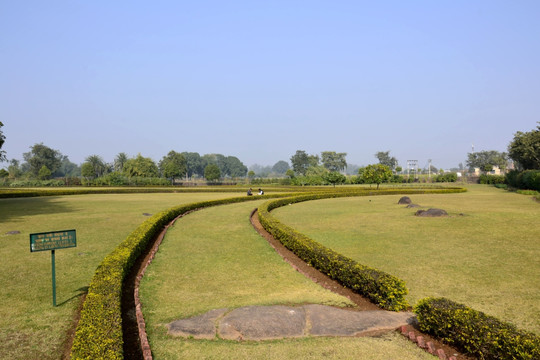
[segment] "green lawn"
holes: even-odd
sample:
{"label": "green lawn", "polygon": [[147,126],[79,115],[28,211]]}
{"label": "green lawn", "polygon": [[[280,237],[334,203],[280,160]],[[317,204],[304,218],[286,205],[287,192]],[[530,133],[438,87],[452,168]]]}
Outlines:
{"label": "green lawn", "polygon": [[540,205],[529,197],[486,186],[469,186],[469,192],[457,194],[411,195],[412,201],[426,208],[433,207],[445,209],[451,216],[443,218],[422,218],[414,216],[415,211],[397,203],[400,196],[383,196],[331,199],[301,203],[277,209],[273,212],[281,221],[327,246],[364,264],[383,270],[404,280],[410,290],[409,301],[413,304],[421,298],[429,296],[444,296],[515,324],[520,327],[540,334]]}
{"label": "green lawn", "polygon": [[156,359],[201,359],[341,359],[358,358],[381,359],[397,358],[404,359],[430,359],[431,355],[426,354],[398,335],[392,334],[379,338],[316,338],[255,342],[240,342],[218,340],[208,341],[167,337],[165,324],[177,319],[189,317],[219,308],[233,308],[252,305],[291,304],[318,303],[351,306],[350,300],[330,292],[315,284],[293,269],[256,233],[249,222],[249,212],[261,202],[250,202],[205,209],[192,213],[179,220],[166,236],[155,259],[148,269],[142,281],[140,293],[152,351]]}
{"label": "green lawn", "polygon": [[[0,358],[19,359],[60,359],[66,331],[72,320],[80,296],[88,285],[97,266],[105,256],[146,218],[143,213],[153,213],[183,203],[237,196],[235,193],[173,193],[167,194],[122,194],[78,195],[28,198],[0,199],[0,257],[2,261],[0,276]],[[63,230],[77,229],[77,248],[56,250],[57,307],[52,307],[51,264],[50,251],[30,253],[29,233]],[[11,231],[20,231],[15,235],[6,235]]]}

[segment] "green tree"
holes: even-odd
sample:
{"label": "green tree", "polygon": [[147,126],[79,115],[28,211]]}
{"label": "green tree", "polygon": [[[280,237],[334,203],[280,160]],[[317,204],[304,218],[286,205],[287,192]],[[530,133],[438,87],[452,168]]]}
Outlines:
{"label": "green tree", "polygon": [[346,158],[347,153],[337,153],[334,151],[323,151],[321,154],[321,161],[324,167],[331,172],[336,172],[343,171],[347,167]]}
{"label": "green tree", "polygon": [[292,179],[293,177],[294,179],[295,174],[294,170],[290,169],[288,169],[285,174],[287,176]]}
{"label": "green tree", "polygon": [[186,164],[187,170],[186,176],[190,178],[194,175],[197,175],[203,177],[204,175],[204,166],[205,168],[204,162],[199,153],[195,152],[183,152],[182,154],[186,160]]}
{"label": "green tree", "polygon": [[[108,172],[107,166],[103,160],[99,155],[89,155],[85,160],[82,166],[84,166],[85,175],[82,175],[88,178],[98,178],[104,175]],[[90,164],[89,165],[84,164]]]}
{"label": "green tree", "polygon": [[23,154],[23,157],[26,162],[28,166],[29,171],[32,176],[36,178],[39,176],[39,172],[42,167],[45,166],[53,173],[60,168],[61,164],[62,154],[57,150],[52,149],[40,143],[41,144],[36,144],[31,147],[31,151]]}
{"label": "green tree", "polygon": [[377,184],[377,189],[379,189],[379,185],[384,182],[388,181],[392,177],[392,173],[391,168],[387,166],[379,163],[380,164],[372,164],[365,167],[362,172],[362,177],[365,183],[373,184],[373,183]]}
{"label": "green tree", "polygon": [[505,169],[508,159],[507,153],[495,151],[493,150],[490,151],[483,151],[472,153],[468,153],[468,158],[466,163],[470,170],[477,168],[483,170],[487,168],[486,166],[491,165],[491,169],[493,166],[497,166],[501,169]]}
{"label": "green tree", "polygon": [[384,151],[380,151],[375,154],[375,157],[379,160],[379,164],[385,165],[389,167],[392,171],[398,164],[398,162],[396,158],[390,156],[390,151],[382,152]]}
{"label": "green tree", "polygon": [[342,184],[346,182],[346,177],[337,171],[333,171],[326,174],[325,173],[324,179],[335,187],[337,183],[338,184]]}
{"label": "green tree", "polygon": [[225,162],[226,166],[225,167],[227,171],[226,175],[230,176],[231,177],[245,177],[248,170],[246,166],[236,157],[232,156],[228,156],[225,158]]}
{"label": "green tree", "polygon": [[52,174],[52,173],[44,164],[39,171],[38,174],[38,179],[43,180],[51,179],[50,178]]}
{"label": "green tree", "polygon": [[171,179],[171,182],[174,183],[174,179],[184,177],[187,171],[186,161],[183,155],[174,151],[170,151],[167,155],[163,157],[159,164],[159,168],[163,176],[168,179]]}
{"label": "green tree", "polygon": [[9,177],[12,179],[16,179],[20,177],[22,175],[23,171],[20,166],[20,165],[19,161],[15,159],[11,159],[9,163],[11,164],[8,167]]}
{"label": "green tree", "polygon": [[80,167],[76,164],[70,161],[68,157],[68,156],[63,155],[65,156],[62,156],[60,168],[52,175],[55,176],[62,177],[66,176],[71,177],[76,177],[80,175],[81,173]]}
{"label": "green tree", "polygon": [[219,168],[216,164],[209,164],[205,167],[204,172],[204,176],[208,182],[209,180],[210,182],[219,180],[221,176],[221,172]]}
{"label": "green tree", "polygon": [[295,154],[292,156],[290,160],[291,160],[292,168],[296,174],[305,175],[305,174],[307,170],[310,166],[310,158],[306,152],[302,150],[297,150]]}
{"label": "green tree", "polygon": [[122,172],[124,167],[124,165],[128,159],[127,153],[121,152],[115,157],[113,167],[115,172]]}
{"label": "green tree", "polygon": [[125,175],[131,177],[135,176],[144,177],[158,177],[158,168],[154,161],[150,158],[144,157],[139,153],[137,157],[129,159],[125,162],[123,171]]}
{"label": "green tree", "polygon": [[90,162],[84,162],[81,166],[81,176],[88,179],[94,179],[96,176],[94,168]]}
{"label": "green tree", "polygon": [[272,170],[274,173],[279,174],[285,174],[289,168],[290,168],[288,163],[286,161],[280,160],[273,165]]}
{"label": "green tree", "polygon": [[0,162],[2,162],[7,161],[6,154],[6,152],[2,150],[1,149],[5,141],[5,137],[1,129],[3,126],[3,124],[0,120]]}
{"label": "green tree", "polygon": [[514,138],[508,147],[509,156],[516,164],[519,170],[540,170],[540,121],[537,129],[529,132],[517,132],[514,136]]}

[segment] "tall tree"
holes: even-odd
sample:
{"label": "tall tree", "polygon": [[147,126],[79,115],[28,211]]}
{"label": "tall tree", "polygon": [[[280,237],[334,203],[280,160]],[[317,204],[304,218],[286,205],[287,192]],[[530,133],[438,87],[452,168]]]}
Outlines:
{"label": "tall tree", "polygon": [[123,170],[124,165],[128,159],[127,153],[121,152],[115,157],[114,161],[113,168],[115,172],[122,172]]}
{"label": "tall tree", "polygon": [[373,164],[369,165],[362,169],[362,177],[365,183],[371,184],[376,183],[378,190],[380,184],[387,181],[392,177],[392,172],[389,166],[378,163],[380,164]]}
{"label": "tall tree", "polygon": [[150,158],[144,157],[139,153],[135,158],[128,159],[124,165],[124,172],[127,176],[152,177],[158,177],[158,168],[154,161]]}
{"label": "tall tree", "polygon": [[308,155],[305,151],[301,150],[297,150],[295,154],[290,158],[292,166],[292,168],[296,174],[305,175],[306,172],[310,165],[310,159]]}
{"label": "tall tree", "polygon": [[225,160],[226,164],[226,168],[228,172],[227,176],[228,175],[232,177],[245,177],[248,170],[246,166],[236,157],[232,156],[227,156]]}
{"label": "tall tree", "polygon": [[60,168],[61,164],[62,154],[58,151],[43,145],[43,143],[39,143],[32,146],[31,151],[23,154],[24,159],[28,165],[29,171],[33,177],[37,178],[42,167],[45,166],[53,173]]}
{"label": "tall tree", "polygon": [[536,129],[529,132],[522,132],[518,131],[514,136],[514,138],[508,147],[509,156],[516,164],[519,169],[524,170],[540,169],[540,121]]}
{"label": "tall tree", "polygon": [[169,179],[174,183],[174,179],[183,177],[186,173],[186,161],[184,156],[180,153],[174,151],[170,151],[167,155],[163,157],[159,164],[159,168],[163,176]]}
{"label": "tall tree", "polygon": [[215,181],[220,179],[221,175],[220,169],[219,169],[218,165],[214,164],[209,164],[205,167],[204,172],[204,177],[209,181]]}
{"label": "tall tree", "polygon": [[63,155],[61,161],[61,165],[59,169],[52,175],[61,177],[65,176],[76,177],[80,175],[81,171],[79,166],[69,160],[68,156]]}
{"label": "tall tree", "polygon": [[347,153],[337,153],[334,151],[323,151],[321,154],[322,159],[321,160],[323,166],[331,172],[338,172],[343,170],[347,167],[346,158]]}
{"label": "tall tree", "polygon": [[7,153],[3,150],[1,150],[2,147],[5,141],[5,137],[1,129],[3,126],[3,124],[0,120],[0,162],[2,162],[7,161],[6,154]]}
{"label": "tall tree", "polygon": [[390,151],[382,152],[384,151],[380,151],[375,154],[375,157],[379,160],[379,164],[380,164],[388,166],[391,170],[394,170],[398,163],[397,159],[395,157],[391,157],[390,155]]}
{"label": "tall tree", "polygon": [[506,153],[493,150],[489,151],[483,151],[472,153],[468,153],[468,158],[466,164],[469,168],[471,170],[475,168],[478,168],[483,171],[490,171],[494,166],[498,166],[501,169],[505,169],[507,164],[508,158]]}
{"label": "tall tree", "polygon": [[[93,178],[97,178],[102,176],[107,173],[107,166],[103,159],[98,155],[89,155],[85,160],[82,166],[84,166],[85,177]],[[87,163],[90,165],[85,165]]]}
{"label": "tall tree", "polygon": [[194,175],[197,175],[203,177],[204,175],[204,164],[199,153],[195,152],[182,152],[182,154],[186,160],[186,164],[187,170],[186,176],[190,178]]}
{"label": "tall tree", "polygon": [[15,159],[11,159],[9,163],[10,164],[8,167],[9,177],[13,179],[19,178],[22,175],[23,171],[21,168],[19,161]]}
{"label": "tall tree", "polygon": [[274,173],[279,174],[285,174],[289,168],[290,168],[288,163],[286,161],[280,160],[273,165],[272,170]]}

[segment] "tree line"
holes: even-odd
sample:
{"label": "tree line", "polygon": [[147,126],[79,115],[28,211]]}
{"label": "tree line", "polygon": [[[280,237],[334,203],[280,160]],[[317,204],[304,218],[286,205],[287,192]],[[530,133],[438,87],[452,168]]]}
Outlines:
{"label": "tree line", "polygon": [[[172,150],[157,163],[153,160],[140,154],[130,158],[126,153],[120,152],[111,163],[106,162],[98,155],[89,155],[80,166],[71,162],[67,156],[39,142],[30,147],[30,151],[23,154],[23,163],[15,159],[9,160],[8,170],[0,169],[0,178],[45,180],[53,178],[80,178],[89,183],[106,178],[105,184],[122,185],[122,178],[160,178],[173,183],[179,179],[204,179],[214,181],[225,178],[240,178],[247,177],[252,179],[257,175],[273,175],[288,178],[292,184],[304,185],[339,184],[347,181],[355,183],[378,183],[392,181],[400,182],[398,175],[402,170],[396,158],[390,155],[390,151],[380,151],[375,153],[378,163],[356,168],[358,176],[354,178],[348,178],[343,174],[348,165],[346,159],[347,154],[333,151],[324,151],[319,154],[309,154],[303,150],[298,150],[290,158],[290,164],[282,159],[271,167],[261,167],[250,170],[236,157],[219,154],[209,154],[201,155],[196,152],[177,152]],[[493,150],[468,153],[466,164],[470,170],[477,168],[487,174],[496,166],[505,171],[511,158],[516,170],[540,170],[540,121],[538,127],[529,132],[517,132],[508,146],[508,153]],[[3,125],[0,121],[0,162],[8,161],[2,147],[6,139],[1,129]],[[430,165],[430,171],[436,173],[437,169]]]}
{"label": "tree line", "polygon": [[59,151],[40,143],[30,147],[30,151],[23,154],[23,162],[13,159],[9,161],[8,169],[3,175],[15,179],[30,179],[47,180],[53,178],[73,178],[80,177],[88,183],[106,177],[117,185],[123,177],[132,178],[163,178],[173,182],[177,179],[203,178],[209,181],[214,181],[224,178],[230,178],[245,177],[247,173],[247,168],[236,156],[227,156],[220,154],[206,154],[202,156],[196,152],[177,152],[172,150],[157,163],[151,158],[143,156],[139,153],[136,157],[130,157],[124,152],[119,153],[112,162],[108,163],[99,155],[89,155],[80,166],[71,162],[68,157]]}

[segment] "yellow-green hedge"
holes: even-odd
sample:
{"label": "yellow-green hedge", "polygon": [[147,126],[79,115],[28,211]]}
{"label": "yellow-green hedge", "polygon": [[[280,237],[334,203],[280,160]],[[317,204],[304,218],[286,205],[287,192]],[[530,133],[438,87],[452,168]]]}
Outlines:
{"label": "yellow-green hedge", "polygon": [[260,199],[256,196],[245,196],[226,199],[193,203],[172,208],[154,215],[145,221],[124,240],[115,250],[106,257],[98,267],[91,281],[86,299],[84,303],[71,352],[72,359],[123,359],[123,348],[121,308],[122,283],[137,258],[147,247],[150,241],[160,232],[163,227],[175,218],[192,210],[223,204],[227,204]]}
{"label": "yellow-green hedge", "polygon": [[377,190],[363,189],[358,190],[350,189],[344,191],[308,194],[299,195],[294,197],[270,201],[259,207],[258,213],[260,221],[265,229],[303,260],[315,268],[349,288],[358,293],[365,296],[384,309],[397,311],[406,309],[409,305],[405,298],[408,291],[403,280],[379,270],[363,265],[324,246],[308,237],[285,225],[271,215],[270,211],[281,206],[304,201],[328,198],[358,196],[399,194],[451,192],[461,192],[466,190],[459,188],[438,188],[426,189],[394,188]]}
{"label": "yellow-green hedge", "polygon": [[420,329],[441,339],[447,343],[456,347],[466,353],[482,359],[523,359],[536,360],[540,359],[540,338],[535,334],[517,329],[514,325],[502,321],[478,311],[444,298],[427,298],[419,301],[414,310],[417,313]]}

